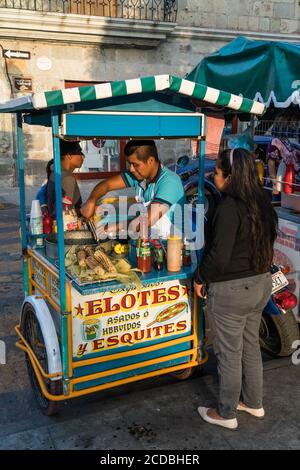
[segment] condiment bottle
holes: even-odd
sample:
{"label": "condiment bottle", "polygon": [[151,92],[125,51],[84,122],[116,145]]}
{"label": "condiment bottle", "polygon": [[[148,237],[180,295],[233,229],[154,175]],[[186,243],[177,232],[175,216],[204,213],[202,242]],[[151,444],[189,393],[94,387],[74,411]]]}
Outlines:
{"label": "condiment bottle", "polygon": [[182,262],[183,266],[190,266],[191,264],[191,256],[190,243],[185,237],[184,242],[183,249]]}
{"label": "condiment bottle", "polygon": [[143,273],[151,272],[151,253],[150,244],[148,236],[147,216],[140,216],[140,239],[138,240],[137,257],[137,266]]}
{"label": "condiment bottle", "polygon": [[43,233],[46,234],[52,233],[53,225],[53,220],[47,209],[46,209],[43,215]]}
{"label": "condiment bottle", "polygon": [[[31,207],[30,220],[30,231],[32,235],[42,235],[43,233],[43,218],[40,204],[39,200],[33,200],[32,203]],[[33,246],[39,248],[43,246],[43,238],[35,238],[33,244]]]}
{"label": "condiment bottle", "polygon": [[151,272],[151,252],[149,239],[145,238],[140,240],[139,246],[139,250],[137,260],[137,266],[143,273]]}
{"label": "condiment bottle", "polygon": [[164,254],[163,250],[162,245],[158,240],[155,239],[151,242],[153,242],[154,251],[153,258],[153,266],[155,270],[161,271],[163,268],[164,258]]}
{"label": "condiment bottle", "polygon": [[182,262],[182,237],[170,236],[167,241],[167,270],[170,272],[177,272],[181,270]]}

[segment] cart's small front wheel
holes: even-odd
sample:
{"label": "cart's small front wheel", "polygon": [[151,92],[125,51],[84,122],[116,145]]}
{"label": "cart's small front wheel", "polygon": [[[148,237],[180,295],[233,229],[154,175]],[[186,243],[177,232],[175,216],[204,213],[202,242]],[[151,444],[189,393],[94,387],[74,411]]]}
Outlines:
{"label": "cart's small front wheel", "polygon": [[170,375],[178,380],[185,380],[189,378],[193,375],[195,371],[195,367],[190,367],[192,368],[188,368],[180,370],[173,372],[170,373]]}
{"label": "cart's small front wheel", "polygon": [[171,376],[181,381],[186,380],[193,376],[203,376],[204,366],[205,365],[201,364],[194,367],[183,369],[170,373]]}
{"label": "cart's small front wheel", "polygon": [[[45,372],[48,372],[48,368],[47,353],[43,336],[39,323],[35,314],[34,307],[29,303],[24,306],[22,318],[22,331],[24,336]],[[26,363],[32,388],[39,407],[44,415],[49,416],[57,414],[59,410],[59,402],[47,399],[43,394],[30,359],[27,353],[26,356]],[[45,380],[45,385],[49,393],[53,395],[58,395],[62,393],[62,381],[60,380],[53,381],[49,380]]]}

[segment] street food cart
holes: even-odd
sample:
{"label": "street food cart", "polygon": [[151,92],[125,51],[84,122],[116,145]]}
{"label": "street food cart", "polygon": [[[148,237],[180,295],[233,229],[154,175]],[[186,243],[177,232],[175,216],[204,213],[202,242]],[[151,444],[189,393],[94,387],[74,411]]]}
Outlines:
{"label": "street food cart", "polygon": [[[59,401],[73,398],[159,375],[173,373],[180,378],[187,377],[192,370],[206,361],[202,304],[194,295],[192,283],[196,262],[177,273],[170,273],[165,269],[144,274],[141,278],[142,288],[134,285],[126,287],[117,281],[99,282],[81,285],[65,273],[64,236],[59,138],[72,139],[109,138],[200,139],[201,157],[199,161],[199,211],[203,218],[199,228],[203,245],[205,125],[205,115],[197,110],[193,100],[261,115],[265,108],[260,103],[168,75],[155,76],[70,89],[57,90],[25,96],[0,105],[0,112],[17,113],[18,161],[21,214],[21,224],[25,298],[21,309],[20,322],[16,329],[19,339],[16,346],[25,352],[30,379],[38,402],[44,413],[50,415],[56,412]],[[57,263],[47,257],[43,248],[33,248],[26,230],[23,137],[23,125],[41,125],[51,127],[52,133],[55,176],[58,252]]]}

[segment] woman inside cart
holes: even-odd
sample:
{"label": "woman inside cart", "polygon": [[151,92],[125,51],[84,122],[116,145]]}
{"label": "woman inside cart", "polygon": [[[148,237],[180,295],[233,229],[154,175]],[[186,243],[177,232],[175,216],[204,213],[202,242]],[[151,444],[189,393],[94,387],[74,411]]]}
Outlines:
{"label": "woman inside cart", "polygon": [[277,216],[260,183],[255,162],[251,153],[243,149],[237,148],[222,152],[217,162],[215,174],[215,183],[218,189],[224,193],[224,198],[217,208],[213,218],[211,234],[206,244],[203,258],[195,273],[195,289],[199,297],[203,297],[204,285],[207,289],[207,316],[213,335],[213,347],[217,358],[219,379],[219,396],[217,408],[206,408],[201,406],[197,409],[201,417],[207,422],[232,429],[238,426],[236,411],[244,411],[256,417],[264,417],[264,411],[262,402],[263,388],[262,360],[259,342],[259,327],[263,310],[271,294],[272,286],[270,268],[273,257],[273,247],[277,230]]}
{"label": "woman inside cart", "polygon": [[[82,203],[80,191],[75,177],[73,173],[76,168],[80,168],[83,164],[84,156],[79,142],[64,141],[61,139],[60,143],[61,167],[62,189],[63,196],[67,196],[71,200],[78,213]],[[54,163],[50,167],[50,174],[48,178],[47,189],[48,210],[51,216],[55,218],[55,197],[54,174]]]}

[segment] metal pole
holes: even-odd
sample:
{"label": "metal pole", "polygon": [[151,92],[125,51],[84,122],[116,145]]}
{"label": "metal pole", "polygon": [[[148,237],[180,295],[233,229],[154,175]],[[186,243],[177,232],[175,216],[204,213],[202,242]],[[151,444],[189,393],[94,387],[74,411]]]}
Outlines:
{"label": "metal pole", "polygon": [[28,264],[27,247],[26,218],[25,190],[24,162],[23,132],[22,121],[22,113],[17,113],[17,134],[18,152],[17,161],[19,181],[19,190],[20,206],[21,228],[21,240],[22,244],[23,264],[23,274],[24,294],[26,298],[29,294]]}
{"label": "metal pole", "polygon": [[56,219],[57,223],[58,256],[59,260],[59,277],[61,321],[61,341],[63,365],[63,388],[65,396],[69,394],[69,367],[68,344],[68,316],[71,312],[66,312],[66,278],[65,267],[64,244],[64,231],[63,220],[62,197],[61,165],[60,152],[60,141],[58,137],[59,131],[59,118],[58,111],[51,111],[52,132],[54,165],[55,189]]}
{"label": "metal pole", "polygon": [[[201,224],[199,228],[201,231],[200,237],[201,237],[202,244],[201,248],[197,251],[197,255],[198,263],[200,263],[203,255],[204,237],[204,219],[205,215],[204,211],[205,197],[205,186],[204,182],[205,178],[205,166],[206,144],[206,117],[207,116],[203,115],[201,142],[200,143],[199,167],[198,178],[198,207],[200,211],[201,219]],[[199,342],[198,351],[199,359],[203,359],[204,322],[203,299],[198,299],[198,336]]]}
{"label": "metal pole", "polygon": [[[205,189],[204,181],[205,179],[205,166],[206,144],[206,117],[204,114],[201,119],[202,121],[202,132],[200,144],[199,166],[198,175],[198,206],[200,211],[201,217],[201,239],[204,243],[204,219]],[[202,247],[197,253],[198,262],[201,260],[202,254]]]}

